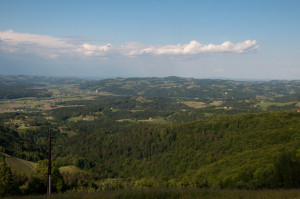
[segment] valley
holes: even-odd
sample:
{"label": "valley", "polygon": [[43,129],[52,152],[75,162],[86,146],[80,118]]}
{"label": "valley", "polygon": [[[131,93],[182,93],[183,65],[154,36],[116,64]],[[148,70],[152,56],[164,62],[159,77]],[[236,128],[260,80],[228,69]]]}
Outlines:
{"label": "valley", "polygon": [[3,163],[1,167],[10,169],[12,185],[16,195],[41,194],[46,192],[47,150],[48,131],[50,127],[53,134],[52,149],[53,171],[53,192],[80,192],[84,191],[95,192],[111,190],[129,190],[166,188],[245,189],[253,190],[260,189],[299,188],[300,142],[300,81],[262,81],[256,82],[169,77],[163,78],[123,78],[96,80],[23,76],[2,76],[0,110],[0,159]]}

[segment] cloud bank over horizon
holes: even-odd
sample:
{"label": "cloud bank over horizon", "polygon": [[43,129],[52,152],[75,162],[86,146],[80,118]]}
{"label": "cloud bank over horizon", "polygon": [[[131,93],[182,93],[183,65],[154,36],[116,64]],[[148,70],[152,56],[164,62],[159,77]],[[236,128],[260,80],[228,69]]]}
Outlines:
{"label": "cloud bank over horizon", "polygon": [[45,58],[52,59],[60,57],[70,57],[75,56],[85,58],[85,57],[106,58],[114,57],[118,56],[135,57],[148,55],[153,56],[180,56],[189,55],[196,56],[200,54],[241,53],[247,53],[258,50],[259,46],[255,40],[247,40],[236,43],[230,41],[226,41],[220,44],[203,44],[198,41],[193,40],[186,44],[168,45],[161,46],[157,45],[148,45],[136,42],[129,42],[119,46],[115,46],[109,43],[102,45],[96,45],[74,40],[52,37],[52,36],[15,32],[12,30],[9,30],[0,32],[0,50],[9,53],[20,53],[37,55]]}

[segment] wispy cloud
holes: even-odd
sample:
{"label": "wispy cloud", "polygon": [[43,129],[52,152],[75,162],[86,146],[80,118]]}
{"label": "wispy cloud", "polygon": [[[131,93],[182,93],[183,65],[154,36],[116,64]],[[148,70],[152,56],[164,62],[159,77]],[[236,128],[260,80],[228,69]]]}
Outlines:
{"label": "wispy cloud", "polygon": [[223,53],[227,52],[236,53],[241,53],[248,52],[254,50],[256,50],[259,46],[257,45],[255,40],[251,41],[252,40],[246,40],[246,41],[235,44],[229,41],[227,41],[219,45],[211,44],[205,45],[200,43],[200,42],[194,40],[187,44],[184,44],[170,45],[158,47],[150,47],[138,50],[132,51],[131,55],[132,54],[146,54],[167,55],[192,55],[204,53]]}
{"label": "wispy cloud", "polygon": [[258,49],[259,46],[255,40],[248,40],[238,43],[234,43],[227,41],[221,44],[203,44],[194,40],[186,44],[168,45],[163,46],[147,45],[135,42],[130,42],[120,46],[114,46],[110,44],[100,45],[95,45],[87,43],[58,38],[50,36],[14,32],[13,30],[7,30],[9,31],[0,32],[0,50],[12,53],[16,52],[27,53],[32,53],[49,58],[56,58],[62,56],[100,57],[109,57],[113,55],[120,55],[134,57],[142,55],[154,55],[152,56],[167,55],[173,56],[178,55],[196,55],[206,53],[246,53]]}
{"label": "wispy cloud", "polygon": [[24,33],[19,33],[9,30],[4,32],[0,32],[0,49],[3,51],[14,53],[14,52],[33,53],[44,57],[55,58],[61,55],[72,55],[75,51],[74,44],[70,43],[66,40],[49,36],[32,34]]}

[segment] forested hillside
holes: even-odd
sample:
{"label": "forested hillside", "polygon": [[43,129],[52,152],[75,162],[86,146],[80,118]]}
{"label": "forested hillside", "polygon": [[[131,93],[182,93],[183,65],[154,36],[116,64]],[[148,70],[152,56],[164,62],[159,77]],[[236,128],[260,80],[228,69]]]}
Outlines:
{"label": "forested hillside", "polygon": [[[262,188],[299,187],[300,141],[300,114],[289,112],[272,112],[256,114],[246,114],[231,116],[219,116],[190,123],[180,124],[155,125],[143,124],[134,125],[106,124],[95,121],[86,121],[73,127],[78,131],[76,135],[70,137],[58,134],[54,145],[54,158],[60,166],[73,164],[91,174],[94,181],[89,186],[102,189],[103,187],[95,182],[107,179],[116,179],[108,189],[116,189],[114,182],[122,186],[136,187],[193,187],[236,188],[245,188],[249,189]],[[14,145],[20,145],[24,142],[17,135],[3,146],[8,149],[15,148]],[[9,133],[1,131],[1,142],[4,143],[8,138],[2,134]],[[95,131],[84,131],[84,125],[90,126]],[[28,150],[28,154],[35,148],[23,146],[23,150]],[[9,149],[3,152],[10,153]],[[72,186],[80,186],[76,183]]]}
{"label": "forested hillside", "polygon": [[8,85],[14,82],[28,84],[28,89],[36,89],[39,84],[39,89],[51,94],[51,97],[44,96],[3,99],[0,102],[0,170],[7,183],[0,184],[5,191],[0,195],[44,193],[46,189],[48,132],[52,131],[53,190],[57,192],[76,191],[90,191],[170,187],[175,188],[191,187],[196,188],[228,188],[251,189],[278,188],[300,188],[300,118],[299,81],[241,82],[225,80],[200,80],[174,77],[164,78],[145,78],[92,81],[73,79],[62,79],[19,77],[15,81],[7,79]]}
{"label": "forested hillside", "polygon": [[[206,120],[202,120],[191,123],[176,125],[140,125],[129,128],[120,129],[116,132],[98,131],[86,134],[81,134],[71,137],[60,156],[71,154],[78,155],[91,162],[93,166],[92,170],[102,177],[113,177],[135,179],[150,179],[161,182],[166,186],[218,187],[237,188],[260,188],[290,186],[299,186],[299,179],[293,173],[297,184],[284,184],[279,180],[275,183],[276,172],[289,172],[284,170],[276,171],[276,158],[285,153],[290,153],[297,156],[297,160],[299,165],[300,145],[300,113],[275,112],[274,113],[252,114],[229,116],[220,116]],[[81,146],[82,150],[78,151],[77,145]]]}

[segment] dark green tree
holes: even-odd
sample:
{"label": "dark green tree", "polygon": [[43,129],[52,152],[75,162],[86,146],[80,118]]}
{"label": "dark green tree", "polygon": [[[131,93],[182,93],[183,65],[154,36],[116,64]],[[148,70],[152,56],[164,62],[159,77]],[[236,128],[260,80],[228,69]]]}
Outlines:
{"label": "dark green tree", "polygon": [[290,188],[299,188],[300,186],[300,158],[296,156],[296,151],[284,151],[279,155],[274,164],[274,165],[275,174],[277,181],[279,187]]}
{"label": "dark green tree", "polygon": [[13,193],[13,184],[12,173],[10,169],[5,162],[0,162],[0,196],[5,196]]}
{"label": "dark green tree", "polygon": [[[29,183],[28,186],[28,191],[26,192],[33,193],[46,193],[48,180],[48,160],[42,160],[40,161],[39,161],[37,166],[34,171],[33,177]],[[51,188],[52,192],[62,192],[64,189],[65,184],[62,176],[59,171],[59,167],[55,161],[52,162],[51,177]]]}

